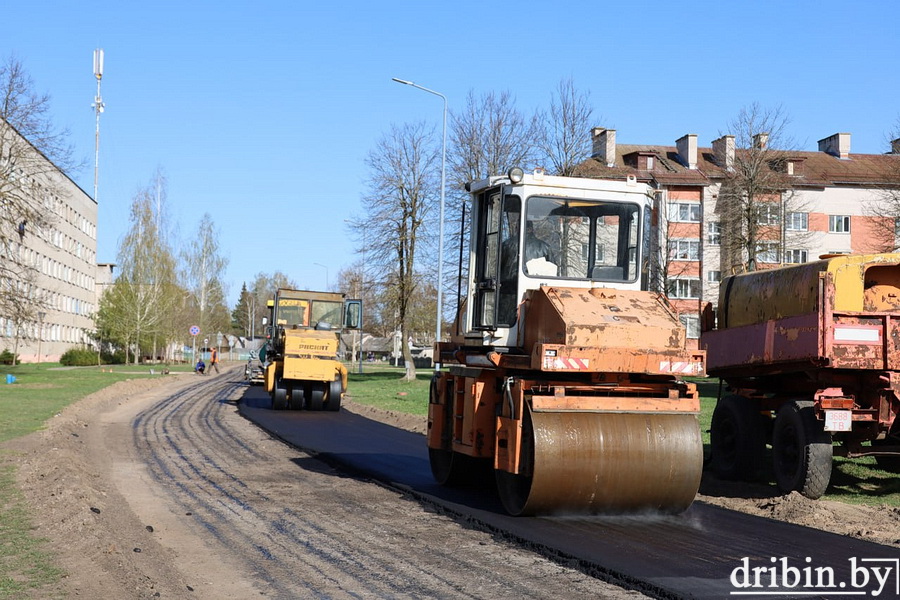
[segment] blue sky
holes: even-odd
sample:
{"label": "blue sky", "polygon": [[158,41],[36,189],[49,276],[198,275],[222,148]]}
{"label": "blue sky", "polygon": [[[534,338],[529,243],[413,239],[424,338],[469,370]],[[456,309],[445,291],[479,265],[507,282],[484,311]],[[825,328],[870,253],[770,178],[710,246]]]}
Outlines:
{"label": "blue sky", "polygon": [[105,51],[100,159],[98,261],[115,262],[118,243],[127,228],[130,200],[161,168],[168,180],[168,205],[182,240],[194,233],[204,211],[213,215],[229,265],[225,278],[231,303],[257,272],[283,271],[304,288],[319,289],[355,259],[345,220],[358,217],[366,178],[365,157],[392,123],[425,120],[440,128],[441,102],[437,97],[390,81],[395,76],[446,94],[451,110],[462,107],[467,92],[510,91],[525,114],[548,106],[551,93],[561,79],[571,77],[579,89],[590,92],[598,125],[617,129],[619,143],[671,144],[685,133],[697,133],[701,147],[710,145],[742,107],[756,101],[765,106],[781,105],[791,120],[788,133],[804,150],[815,150],[817,140],[838,132],[852,133],[851,152],[876,153],[887,151],[887,136],[900,119],[900,72],[896,56],[900,3],[893,0],[858,2],[602,2],[472,2],[323,2],[45,1],[5,3],[0,41],[0,59],[15,53],[34,80],[37,91],[50,93],[54,122],[70,129],[77,153],[90,165],[74,179],[87,193],[93,194],[94,131],[92,53],[99,46]]}

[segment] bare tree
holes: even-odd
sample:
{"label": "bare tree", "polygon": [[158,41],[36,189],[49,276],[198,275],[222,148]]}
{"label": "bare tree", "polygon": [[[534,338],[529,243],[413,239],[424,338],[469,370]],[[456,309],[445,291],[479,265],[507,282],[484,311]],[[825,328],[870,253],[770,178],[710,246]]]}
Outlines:
{"label": "bare tree", "polygon": [[584,132],[589,131],[594,120],[589,93],[577,91],[572,78],[561,80],[551,98],[549,112],[540,111],[536,114],[534,127],[538,148],[543,162],[551,174],[565,176],[572,176],[577,166],[591,156],[591,142]]}
{"label": "bare tree", "polygon": [[722,170],[724,178],[719,193],[716,209],[720,216],[723,270],[755,270],[761,262],[782,263],[785,240],[784,218],[789,213],[799,210],[791,182],[784,169],[794,144],[787,134],[788,118],[780,107],[766,109],[755,103],[742,109],[729,125],[729,133],[734,136],[735,150],[733,165]]}
{"label": "bare tree", "polygon": [[456,298],[465,294],[465,288],[467,263],[463,254],[468,246],[468,231],[470,220],[468,196],[464,189],[465,183],[504,173],[514,166],[527,168],[535,165],[537,150],[535,143],[535,119],[529,120],[515,105],[515,98],[507,91],[497,93],[491,92],[478,97],[470,90],[463,110],[452,112],[448,159],[448,186],[446,218],[446,231],[450,232],[445,243],[446,252],[445,273],[459,273],[459,278],[447,278],[445,285],[445,297]]}
{"label": "bare tree", "polygon": [[392,294],[390,300],[396,312],[396,322],[401,333],[401,346],[407,368],[406,379],[415,380],[415,371],[408,343],[412,331],[411,322],[420,275],[417,255],[421,241],[427,234],[427,224],[440,191],[436,181],[439,162],[439,153],[433,132],[423,123],[391,127],[365,159],[370,171],[368,192],[363,199],[365,217],[359,222],[366,223],[368,240],[367,255],[371,265],[373,278]]}
{"label": "bare tree", "polygon": [[896,122],[891,131],[887,134],[890,154],[892,159],[884,161],[884,171],[876,174],[877,178],[884,182],[874,193],[874,197],[864,204],[864,213],[871,218],[870,250],[877,252],[895,252],[900,251],[900,116]]}
{"label": "bare tree", "polygon": [[0,117],[13,127],[62,172],[71,173],[82,167],[84,163],[75,160],[73,146],[69,143],[70,133],[67,129],[57,129],[49,115],[51,98],[49,94],[40,94],[35,91],[35,84],[19,59],[13,54],[4,62],[0,64]]}

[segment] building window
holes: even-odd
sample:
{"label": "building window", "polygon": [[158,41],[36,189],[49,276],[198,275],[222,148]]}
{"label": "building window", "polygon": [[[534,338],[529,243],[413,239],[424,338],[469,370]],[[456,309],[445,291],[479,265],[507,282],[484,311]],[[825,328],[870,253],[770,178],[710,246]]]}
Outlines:
{"label": "building window", "polygon": [[829,233],[850,233],[850,216],[844,215],[829,215]]}
{"label": "building window", "polygon": [[707,222],[707,236],[706,240],[708,244],[717,246],[720,245],[721,239],[721,228],[719,222]]}
{"label": "building window", "polygon": [[670,298],[681,299],[696,299],[700,297],[700,278],[671,278],[667,283],[667,294]]}
{"label": "building window", "polygon": [[802,212],[791,212],[786,215],[785,229],[789,231],[808,231],[808,213]]}
{"label": "building window", "polygon": [[717,283],[721,281],[721,270],[712,270],[707,272],[707,281],[711,283]]}
{"label": "building window", "polygon": [[700,335],[699,317],[696,315],[687,315],[683,314],[679,315],[679,319],[686,330],[686,337],[689,339],[699,339]]}
{"label": "building window", "polygon": [[670,260],[698,261],[699,259],[700,244],[699,240],[693,239],[677,239],[669,241],[669,256]]}
{"label": "building window", "polygon": [[779,263],[778,241],[765,241],[757,243],[756,261],[763,263]]}
{"label": "building window", "polygon": [[761,203],[758,207],[758,217],[757,221],[759,225],[766,226],[772,226],[780,224],[780,206],[767,203]]}
{"label": "building window", "polygon": [[806,250],[795,249],[785,251],[784,261],[785,263],[794,264],[804,263],[808,261],[808,251]]}
{"label": "building window", "polygon": [[672,221],[679,222],[690,222],[699,223],[702,215],[701,206],[699,203],[670,203],[669,212]]}

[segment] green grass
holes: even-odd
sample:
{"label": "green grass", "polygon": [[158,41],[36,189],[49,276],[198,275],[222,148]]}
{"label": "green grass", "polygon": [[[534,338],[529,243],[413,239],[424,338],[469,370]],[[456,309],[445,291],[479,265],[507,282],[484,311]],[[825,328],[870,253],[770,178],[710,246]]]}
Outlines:
{"label": "green grass", "polygon": [[382,365],[365,364],[363,374],[351,370],[348,381],[348,397],[355,402],[377,407],[383,410],[393,411],[422,416],[427,415],[428,394],[430,380],[433,374],[433,369],[417,369],[416,381],[406,381],[402,379],[405,373],[404,369]]}
{"label": "green grass", "polygon": [[[57,363],[13,365],[0,365],[0,443],[27,434],[43,427],[44,422],[66,406],[117,381],[136,378],[161,376],[149,374],[151,367],[140,365],[121,365],[98,367],[62,367]],[[7,384],[7,373],[17,378],[14,384]],[[177,370],[190,370],[190,366],[178,366]],[[154,370],[159,372],[160,366],[153,366]]]}
{"label": "green grass", "polygon": [[18,598],[32,590],[55,584],[63,576],[63,572],[55,566],[46,540],[32,537],[30,533],[32,529],[28,508],[21,493],[15,486],[15,473],[11,466],[0,467],[0,598]]}

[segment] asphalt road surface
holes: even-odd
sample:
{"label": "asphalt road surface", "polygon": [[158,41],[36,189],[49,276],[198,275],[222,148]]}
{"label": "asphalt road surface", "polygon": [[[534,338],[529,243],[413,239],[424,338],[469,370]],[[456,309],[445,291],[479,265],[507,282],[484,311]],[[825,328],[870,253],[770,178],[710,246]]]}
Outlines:
{"label": "asphalt road surface", "polygon": [[339,412],[271,411],[267,394],[258,386],[246,390],[240,404],[240,413],[270,433],[346,471],[363,474],[416,496],[488,531],[512,537],[525,547],[615,581],[627,582],[647,595],[663,598],[819,598],[900,597],[900,553],[898,549],[732,511],[697,502],[680,516],[646,515],[623,517],[511,517],[505,514],[493,490],[445,488],[433,483],[424,437],[343,410]]}

